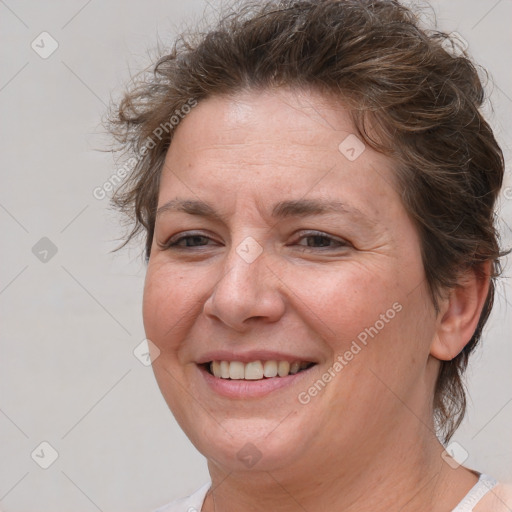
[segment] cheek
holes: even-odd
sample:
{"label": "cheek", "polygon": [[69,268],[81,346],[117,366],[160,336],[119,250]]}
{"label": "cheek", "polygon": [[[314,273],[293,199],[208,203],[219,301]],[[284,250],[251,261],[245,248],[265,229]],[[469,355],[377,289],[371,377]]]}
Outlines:
{"label": "cheek", "polygon": [[306,269],[283,277],[284,282],[295,283],[292,288],[295,296],[294,309],[298,310],[302,320],[307,322],[309,328],[319,336],[331,353],[334,361],[339,355],[343,357],[343,364],[351,367],[343,370],[347,377],[351,375],[355,378],[368,378],[373,382],[374,378],[368,371],[369,366],[384,376],[394,379],[399,373],[407,380],[406,374],[416,371],[418,365],[423,365],[428,356],[435,320],[431,313],[428,293],[425,283],[421,281],[422,271],[421,264],[407,266],[388,260],[363,264],[347,262],[330,271],[325,268],[321,270]]}
{"label": "cheek", "polygon": [[321,334],[323,339],[329,342],[332,348],[341,350],[367,328],[372,327],[378,320],[380,325],[380,316],[391,309],[389,316],[395,315],[396,311],[392,309],[394,302],[400,301],[400,287],[395,276],[388,268],[386,272],[377,271],[373,265],[362,265],[351,262],[346,262],[334,268],[306,269],[290,269],[290,274],[283,277],[283,282],[290,283],[290,288],[293,292],[292,297],[297,297],[294,301],[294,309],[300,310],[303,319],[307,318],[313,330]]}
{"label": "cheek", "polygon": [[147,338],[154,342],[163,353],[176,349],[180,339],[180,334],[187,325],[195,317],[197,308],[201,306],[199,298],[201,280],[198,271],[190,275],[184,274],[175,267],[150,260],[146,275],[143,298],[143,321]]}

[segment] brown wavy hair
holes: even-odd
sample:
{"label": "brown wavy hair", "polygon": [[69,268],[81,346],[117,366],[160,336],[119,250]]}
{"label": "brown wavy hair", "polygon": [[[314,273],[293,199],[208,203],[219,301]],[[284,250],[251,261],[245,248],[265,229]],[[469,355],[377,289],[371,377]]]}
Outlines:
{"label": "brown wavy hair", "polygon": [[504,165],[502,152],[480,110],[484,100],[484,90],[476,68],[459,44],[443,32],[422,28],[421,16],[393,0],[255,0],[242,2],[231,8],[205,30],[197,29],[178,37],[172,48],[162,55],[152,67],[136,77],[120,102],[110,110],[109,130],[131,159],[132,170],[112,198],[113,205],[128,215],[132,223],[123,245],[140,234],[145,236],[146,259],[151,253],[161,169],[176,126],[170,119],[182,119],[187,112],[186,106],[213,96],[281,87],[315,89],[336,97],[351,110],[358,134],[371,147],[395,158],[397,184],[404,205],[417,227],[421,238],[423,263],[435,310],[442,292],[455,286],[462,272],[470,268],[481,271],[485,262],[492,262],[491,275],[481,275],[490,281],[490,289],[476,330],[463,351],[450,361],[441,361],[432,404],[437,433],[447,443],[465,414],[466,400],[462,377],[491,311],[501,255],[495,223],[494,204],[502,184]]}

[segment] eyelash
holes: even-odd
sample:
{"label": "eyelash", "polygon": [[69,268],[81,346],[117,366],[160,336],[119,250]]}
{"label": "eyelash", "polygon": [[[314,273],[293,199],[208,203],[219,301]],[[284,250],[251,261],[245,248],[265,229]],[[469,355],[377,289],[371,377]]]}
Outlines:
{"label": "eyelash", "polygon": [[[337,249],[350,246],[350,244],[346,241],[337,239],[323,232],[317,231],[308,231],[306,232],[301,232],[301,235],[297,241],[309,238],[321,238],[339,244],[336,246],[328,246],[312,247],[302,245],[304,251],[318,249],[322,250]],[[195,248],[208,247],[205,245],[192,246],[184,245],[177,245],[182,241],[195,238],[201,238],[209,241],[213,239],[201,233],[193,233],[182,235],[175,239],[173,238],[169,239],[166,243],[161,246],[162,249],[175,250],[190,250]]]}

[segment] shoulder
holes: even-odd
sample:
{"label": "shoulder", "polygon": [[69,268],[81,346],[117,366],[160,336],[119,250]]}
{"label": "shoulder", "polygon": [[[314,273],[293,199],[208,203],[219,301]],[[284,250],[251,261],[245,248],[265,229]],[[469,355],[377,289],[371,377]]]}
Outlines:
{"label": "shoulder", "polygon": [[187,497],[174,501],[157,509],[153,512],[200,512],[206,495],[210,487],[211,483],[209,482]]}
{"label": "shoulder", "polygon": [[491,489],[478,505],[474,508],[474,512],[510,512],[512,509],[512,484],[498,483],[495,487]]}

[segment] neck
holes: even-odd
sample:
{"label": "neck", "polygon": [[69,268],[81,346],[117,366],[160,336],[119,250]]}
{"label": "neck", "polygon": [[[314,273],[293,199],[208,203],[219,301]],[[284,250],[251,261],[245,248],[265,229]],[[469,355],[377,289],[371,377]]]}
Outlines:
{"label": "neck", "polygon": [[386,433],[382,432],[358,445],[352,444],[342,449],[331,447],[316,453],[310,453],[291,467],[283,467],[270,471],[230,472],[211,462],[209,468],[212,480],[212,491],[208,494],[202,512],[266,511],[289,512],[300,510],[336,510],[348,512],[403,510],[426,511],[451,510],[463,495],[476,481],[475,475],[464,468],[453,470],[440,458],[443,448],[431,430],[411,415],[409,422],[401,425],[409,428],[415,423],[414,435],[405,436],[395,423]]}

